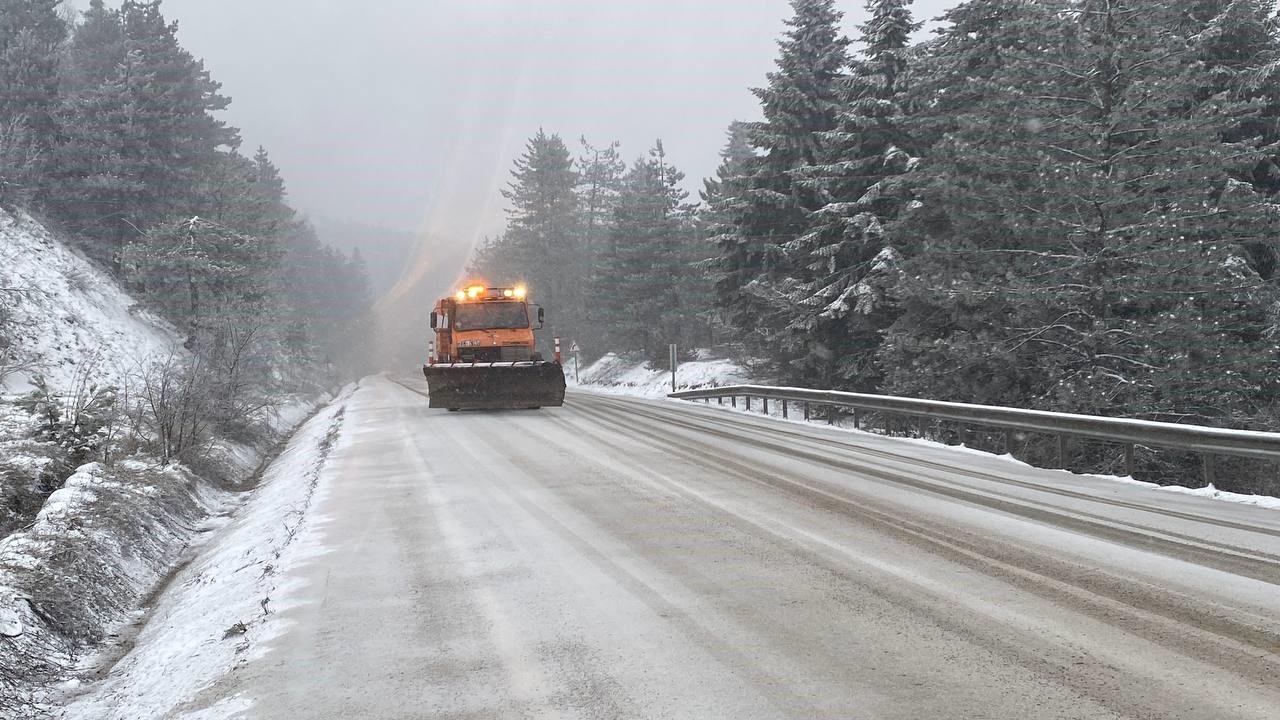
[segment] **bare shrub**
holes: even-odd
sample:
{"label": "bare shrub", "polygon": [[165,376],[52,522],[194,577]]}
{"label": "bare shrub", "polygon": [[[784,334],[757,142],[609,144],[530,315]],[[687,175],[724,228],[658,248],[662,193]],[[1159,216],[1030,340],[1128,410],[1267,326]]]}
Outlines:
{"label": "bare shrub", "polygon": [[141,409],[137,416],[140,433],[150,440],[157,455],[166,463],[179,459],[206,441],[210,427],[211,409],[214,404],[212,378],[208,366],[198,357],[186,357],[175,348],[165,357],[142,368],[138,402]]}
{"label": "bare shrub", "polygon": [[244,440],[255,435],[253,425],[273,404],[272,370],[278,353],[271,317],[264,312],[250,312],[230,308],[202,319],[194,350],[202,358],[213,393],[210,406],[210,420],[224,433]]}

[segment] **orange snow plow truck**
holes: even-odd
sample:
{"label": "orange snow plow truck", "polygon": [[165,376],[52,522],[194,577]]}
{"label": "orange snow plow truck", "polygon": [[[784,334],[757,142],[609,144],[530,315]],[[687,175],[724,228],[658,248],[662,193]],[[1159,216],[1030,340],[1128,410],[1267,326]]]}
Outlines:
{"label": "orange snow plow truck", "polygon": [[473,285],[438,301],[431,315],[431,326],[435,333],[427,363],[423,369],[428,385],[429,406],[454,411],[466,409],[532,409],[562,405],[566,388],[565,377],[559,357],[547,362],[536,350],[534,332],[545,324],[544,310],[537,306],[536,325],[532,321],[525,287],[492,287]]}

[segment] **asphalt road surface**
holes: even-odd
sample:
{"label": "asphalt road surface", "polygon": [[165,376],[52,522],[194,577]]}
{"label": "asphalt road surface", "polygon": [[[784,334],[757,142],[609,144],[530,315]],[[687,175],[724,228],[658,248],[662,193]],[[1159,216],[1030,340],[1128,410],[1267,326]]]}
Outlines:
{"label": "asphalt road surface", "polygon": [[215,691],[253,700],[253,718],[705,718],[1280,718],[1280,512],[1027,468],[976,453],[769,420],[714,408],[571,392],[565,407],[538,411],[454,413],[429,409],[418,384],[367,379],[347,409],[346,439],[327,466],[329,489],[319,508],[325,552],[293,572],[305,585],[282,614],[289,627],[266,652]]}

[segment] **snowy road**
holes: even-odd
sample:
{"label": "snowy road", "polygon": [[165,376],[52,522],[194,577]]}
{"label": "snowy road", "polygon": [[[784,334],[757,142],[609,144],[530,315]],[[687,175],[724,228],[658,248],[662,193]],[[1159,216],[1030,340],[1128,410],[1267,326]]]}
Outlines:
{"label": "snowy road", "polygon": [[289,623],[266,651],[204,694],[200,706],[233,697],[252,702],[244,718],[1274,718],[1280,716],[1280,513],[1017,466],[989,456],[814,427],[809,429],[715,409],[575,393],[561,410],[451,414],[427,408],[424,396],[384,379],[367,380],[348,404],[342,440],[329,459],[317,535],[324,551],[292,572],[299,584],[278,615]]}

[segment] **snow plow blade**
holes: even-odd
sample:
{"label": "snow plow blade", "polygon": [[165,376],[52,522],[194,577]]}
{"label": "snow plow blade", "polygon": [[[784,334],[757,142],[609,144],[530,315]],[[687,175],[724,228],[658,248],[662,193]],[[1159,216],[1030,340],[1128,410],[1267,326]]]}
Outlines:
{"label": "snow plow blade", "polygon": [[544,407],[560,407],[563,403],[566,387],[562,365],[552,362],[509,362],[505,363],[465,363],[426,365],[423,369],[428,385],[429,407],[456,410],[479,409],[532,409]]}

